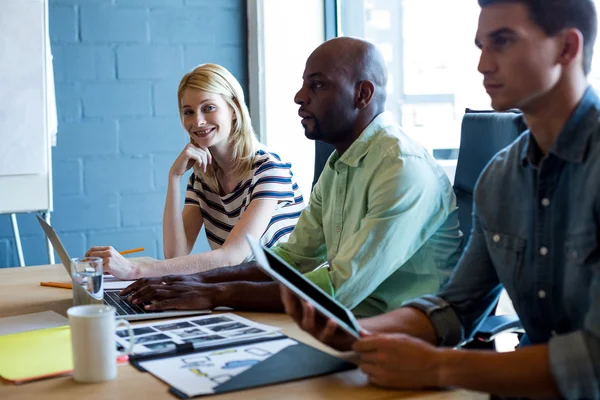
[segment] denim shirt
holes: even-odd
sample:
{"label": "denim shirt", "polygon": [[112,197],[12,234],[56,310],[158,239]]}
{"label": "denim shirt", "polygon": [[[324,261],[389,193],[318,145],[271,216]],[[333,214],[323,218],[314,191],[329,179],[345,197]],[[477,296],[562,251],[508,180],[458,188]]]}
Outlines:
{"label": "denim shirt", "polygon": [[544,157],[530,132],[526,131],[512,144],[497,154],[481,175],[475,189],[472,236],[447,286],[436,296],[426,296],[405,304],[421,309],[430,317],[442,345],[455,345],[475,331],[479,323],[495,305],[502,286],[506,289],[525,330],[529,342],[533,344],[548,344],[551,370],[562,395],[567,398],[600,399],[600,256],[599,245],[600,223],[600,100],[592,88],[588,88],[580,103],[560,133],[548,155]]}

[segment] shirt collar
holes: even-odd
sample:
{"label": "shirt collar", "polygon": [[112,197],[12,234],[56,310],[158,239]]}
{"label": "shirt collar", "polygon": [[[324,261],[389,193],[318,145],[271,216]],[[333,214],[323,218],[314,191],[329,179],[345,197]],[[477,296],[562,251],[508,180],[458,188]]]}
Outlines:
{"label": "shirt collar", "polygon": [[531,163],[534,167],[539,165],[539,163],[544,156],[535,139],[528,129],[526,132],[525,144],[523,148],[521,153],[522,165],[525,166]]}
{"label": "shirt collar", "polygon": [[383,112],[373,119],[365,129],[361,133],[358,137],[344,153],[341,157],[336,149],[330,159],[329,164],[331,168],[335,169],[335,165],[338,161],[351,167],[355,167],[359,166],[361,162],[367,154],[376,135],[382,128],[395,124],[395,120],[393,116],[390,112]]}
{"label": "shirt collar", "polygon": [[[583,162],[589,141],[589,139],[597,126],[597,119],[600,109],[600,100],[594,90],[589,86],[577,107],[559,134],[556,141],[549,152],[556,156],[570,162],[579,163]],[[530,164],[537,165],[542,156],[541,151],[538,146],[530,131],[527,129],[527,139],[521,155],[523,165]]]}

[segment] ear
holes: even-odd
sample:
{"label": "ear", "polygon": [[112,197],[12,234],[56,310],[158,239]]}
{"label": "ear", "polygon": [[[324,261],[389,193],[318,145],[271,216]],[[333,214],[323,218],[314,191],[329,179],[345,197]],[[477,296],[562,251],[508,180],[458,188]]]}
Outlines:
{"label": "ear", "polygon": [[358,109],[363,109],[367,107],[370,103],[373,98],[375,91],[375,87],[371,81],[366,80],[358,83],[355,92],[355,104]]}
{"label": "ear", "polygon": [[584,42],[583,37],[580,31],[574,28],[570,28],[564,30],[561,35],[562,37],[562,48],[559,57],[558,61],[561,65],[566,66],[570,65],[574,62],[580,60],[583,56],[583,46]]}
{"label": "ear", "polygon": [[235,105],[235,107],[234,107],[231,105],[229,105],[230,108],[232,112],[232,122],[236,122],[237,120],[236,106],[238,110],[239,108],[240,110],[240,105],[238,100],[236,97],[232,97],[232,100]]}

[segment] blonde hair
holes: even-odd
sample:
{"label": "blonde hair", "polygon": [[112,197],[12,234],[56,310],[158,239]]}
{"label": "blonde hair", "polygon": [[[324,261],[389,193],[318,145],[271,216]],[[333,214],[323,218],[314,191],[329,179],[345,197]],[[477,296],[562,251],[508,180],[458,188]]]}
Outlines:
{"label": "blonde hair", "polygon": [[[232,127],[228,140],[233,149],[232,158],[234,167],[233,174],[237,180],[242,180],[251,169],[256,149],[256,138],[251,123],[250,115],[244,98],[244,94],[241,86],[235,77],[223,66],[215,64],[201,64],[185,75],[181,80],[178,90],[178,101],[180,117],[182,113],[182,96],[185,89],[190,88],[220,95],[234,111],[234,117]],[[204,174],[194,164],[194,170],[197,176],[202,176],[202,180],[214,193],[220,193],[220,184],[217,178],[217,173],[220,168],[213,158],[212,163],[207,166],[207,170]]]}

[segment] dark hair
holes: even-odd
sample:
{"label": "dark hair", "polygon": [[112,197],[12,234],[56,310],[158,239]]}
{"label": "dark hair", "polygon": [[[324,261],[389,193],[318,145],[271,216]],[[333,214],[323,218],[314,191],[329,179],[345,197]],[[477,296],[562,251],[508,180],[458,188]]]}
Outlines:
{"label": "dark hair", "polygon": [[590,72],[593,53],[593,49],[597,34],[597,15],[595,6],[593,0],[477,0],[481,8],[492,4],[501,3],[522,3],[528,7],[532,20],[549,36],[553,36],[563,29],[568,28],[576,28],[583,34],[583,68],[586,75]]}

